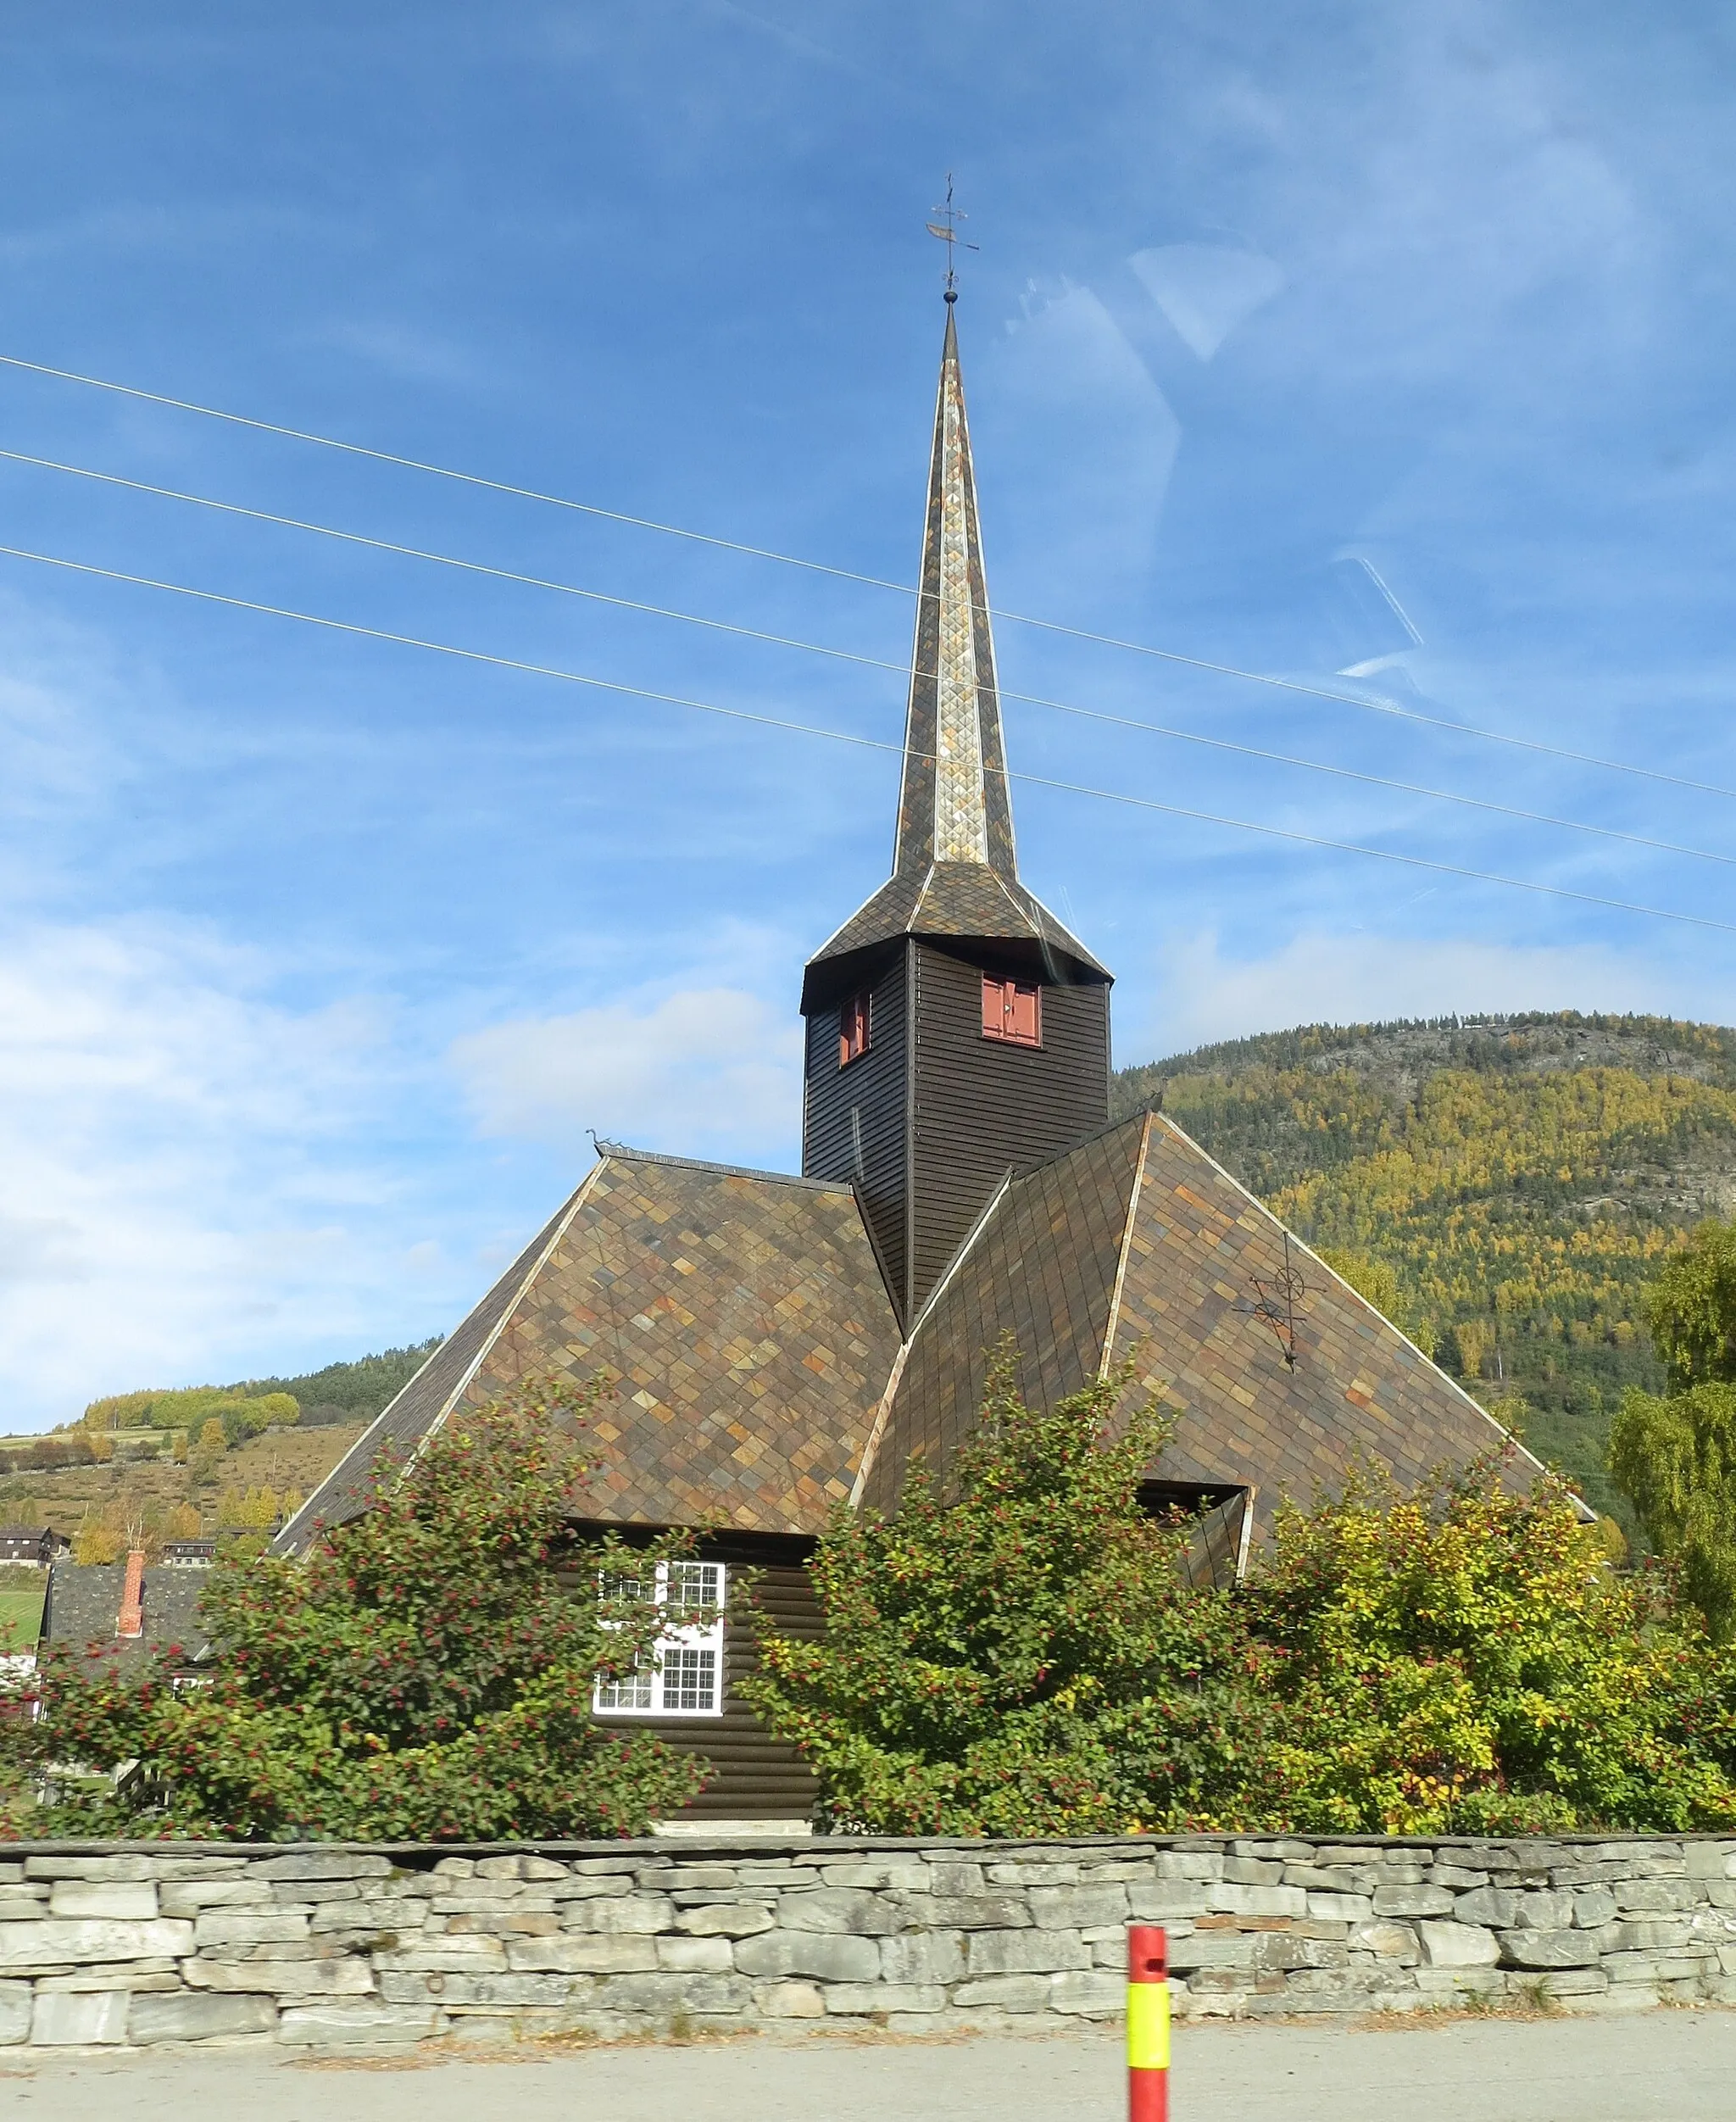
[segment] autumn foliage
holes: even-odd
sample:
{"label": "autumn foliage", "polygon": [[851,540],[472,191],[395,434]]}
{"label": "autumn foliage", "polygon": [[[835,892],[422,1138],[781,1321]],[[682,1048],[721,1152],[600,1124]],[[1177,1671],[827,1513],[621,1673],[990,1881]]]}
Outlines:
{"label": "autumn foliage", "polygon": [[[704,1769],[644,1729],[603,1729],[590,1720],[594,1681],[631,1665],[674,1616],[627,1598],[596,1599],[587,1587],[618,1578],[626,1551],[611,1543],[576,1549],[566,1529],[581,1503],[584,1395],[532,1390],[484,1413],[454,1418],[359,1518],[319,1540],[305,1560],[236,1553],[215,1566],[202,1605],[212,1649],[197,1665],[174,1653],[148,1662],[97,1660],[70,1649],[51,1654],[37,1679],[42,1715],[0,1717],[0,1790],[8,1790],[12,1831],[45,1835],[445,1840],[631,1834],[687,1801]],[[572,1597],[556,1579],[576,1570],[587,1591]]]}

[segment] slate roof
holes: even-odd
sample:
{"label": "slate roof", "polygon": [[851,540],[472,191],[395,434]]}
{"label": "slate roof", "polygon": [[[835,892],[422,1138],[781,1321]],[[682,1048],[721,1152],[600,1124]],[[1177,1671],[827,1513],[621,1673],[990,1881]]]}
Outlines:
{"label": "slate roof", "polygon": [[610,1146],[562,1211],[349,1453],[278,1538],[286,1551],[304,1546],[318,1523],[337,1523],[363,1507],[381,1454],[431,1435],[457,1407],[485,1404],[523,1377],[551,1372],[581,1382],[602,1375],[615,1389],[593,1416],[596,1462],[586,1513],[612,1523],[699,1524],[786,1533],[817,1534],[833,1503],[847,1497],[899,1340],[894,1314],[849,1188]]}
{"label": "slate roof", "polygon": [[[1009,1179],[920,1318],[857,1490],[871,1507],[892,1507],[915,1456],[942,1472],[976,1416],[993,1349],[1009,1335],[1021,1351],[1020,1384],[1028,1401],[1049,1406],[1131,1355],[1137,1363],[1131,1391],[1162,1401],[1180,1416],[1171,1444],[1151,1473],[1169,1483],[1257,1488],[1254,1523],[1262,1538],[1283,1495],[1306,1501],[1317,1487],[1338,1484],[1355,1462],[1383,1463],[1406,1487],[1443,1462],[1459,1465],[1504,1444],[1506,1433],[1431,1361],[1293,1236],[1287,1260],[1302,1285],[1294,1302],[1294,1366],[1262,1303],[1290,1321],[1276,1297],[1287,1268],[1285,1227],[1188,1137],[1161,1116],[1147,1113],[1114,1127],[1061,1158]],[[1521,1453],[1516,1478],[1527,1480],[1541,1468]]]}
{"label": "slate roof", "polygon": [[1255,1526],[1262,1536],[1283,1494],[1304,1500],[1364,1460],[1384,1463],[1406,1485],[1440,1463],[1461,1464],[1504,1441],[1499,1424],[1302,1245],[1289,1241],[1297,1273],[1294,1367],[1260,1304],[1285,1270],[1285,1230],[1275,1218],[1170,1121],[1148,1114],[1109,1128],[1061,1157],[1006,1178],[903,1345],[854,1195],[849,1188],[602,1145],[605,1152],[570,1200],[326,1481],[277,1541],[287,1551],[364,1507],[380,1456],[432,1435],[455,1408],[485,1404],[525,1376],[550,1373],[614,1386],[593,1419],[596,1464],[584,1512],[598,1521],[815,1534],[843,1497],[890,1509],[916,1456],[943,1473],[977,1416],[992,1352],[1004,1335],[1017,1345],[1025,1396],[1049,1406],[1131,1353],[1138,1365],[1133,1389],[1178,1409],[1178,1428],[1153,1478],[1177,1484],[1256,1489]]}
{"label": "slate roof", "polygon": [[206,1635],[198,1610],[207,1578],[205,1570],[185,1565],[146,1568],[142,1600],[143,1633],[138,1639],[119,1639],[116,1635],[125,1572],[125,1563],[80,1565],[61,1557],[51,1567],[43,1623],[43,1642],[80,1646],[98,1642],[109,1651],[126,1652],[179,1646],[193,1653],[203,1646]]}

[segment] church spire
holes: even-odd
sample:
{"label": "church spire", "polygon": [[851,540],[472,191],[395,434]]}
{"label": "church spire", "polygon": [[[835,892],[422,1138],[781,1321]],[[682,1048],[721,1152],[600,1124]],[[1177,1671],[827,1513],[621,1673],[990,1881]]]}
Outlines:
{"label": "church spire", "polygon": [[897,877],[921,876],[937,861],[986,864],[1012,883],[1017,872],[975,487],[952,293],[949,290],[934,429],[902,783],[893,867]]}

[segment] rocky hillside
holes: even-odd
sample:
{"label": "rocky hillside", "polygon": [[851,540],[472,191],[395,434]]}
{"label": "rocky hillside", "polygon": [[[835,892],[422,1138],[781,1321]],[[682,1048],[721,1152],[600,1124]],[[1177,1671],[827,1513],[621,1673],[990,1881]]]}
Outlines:
{"label": "rocky hillside", "polygon": [[1657,1384],[1661,1376],[1639,1315],[1639,1291],[1683,1229],[1704,1216],[1736,1211],[1736,1031],[1655,1018],[1561,1014],[1298,1029],[1228,1043],[1118,1072],[1112,1089],[1117,1114],[1156,1104],[1311,1243],[1386,1262],[1398,1275],[1404,1323],[1485,1401],[1522,1395],[1527,1440],[1581,1480],[1592,1501],[1632,1523],[1602,1468],[1609,1414],[1625,1384]]}

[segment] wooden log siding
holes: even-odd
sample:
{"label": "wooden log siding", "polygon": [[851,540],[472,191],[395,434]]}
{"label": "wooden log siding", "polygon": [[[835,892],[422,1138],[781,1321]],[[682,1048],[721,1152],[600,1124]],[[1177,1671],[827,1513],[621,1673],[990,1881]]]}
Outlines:
{"label": "wooden log siding", "polygon": [[[829,1005],[815,1011],[806,1020],[803,1169],[804,1175],[853,1185],[895,1306],[903,1318],[907,1276],[907,1080],[909,1055],[906,946],[902,942],[860,966],[845,989]],[[870,993],[870,1044],[867,1051],[843,1068],[838,1064],[839,1016],[843,1001],[865,988]]]}
{"label": "wooden log siding", "polygon": [[1060,1155],[1107,1123],[1109,1053],[1108,987],[1100,983],[1043,987],[1041,1046],[1034,1048],[985,1039],[982,1024],[982,983],[984,971],[1029,979],[1031,968],[996,959],[990,945],[970,944],[955,952],[924,942],[912,943],[913,1035],[910,1302],[914,1314],[946,1269],[1008,1168],[1030,1167]]}
{"label": "wooden log siding", "polygon": [[[599,1724],[647,1728],[677,1751],[704,1755],[715,1771],[707,1787],[679,1817],[698,1820],[809,1819],[818,1796],[815,1779],[792,1746],[768,1734],[741,1695],[740,1682],[758,1666],[752,1606],[776,1630],[812,1640],[822,1633],[822,1619],[806,1564],[812,1541],[720,1537],[698,1541],[696,1559],[724,1562],[730,1573],[724,1627],[724,1705],[722,1716],[687,1718],[597,1713]],[[591,1578],[572,1568],[557,1572],[562,1586],[575,1596],[594,1597]]]}

